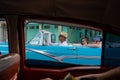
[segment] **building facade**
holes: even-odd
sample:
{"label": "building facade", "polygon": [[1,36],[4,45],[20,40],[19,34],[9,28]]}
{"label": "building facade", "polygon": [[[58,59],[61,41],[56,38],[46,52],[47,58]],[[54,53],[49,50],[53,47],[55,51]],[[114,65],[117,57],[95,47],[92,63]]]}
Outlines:
{"label": "building facade", "polygon": [[40,31],[38,30],[45,30],[50,32],[56,36],[56,38],[55,42],[59,42],[58,37],[61,31],[62,32],[66,32],[68,34],[67,41],[69,43],[80,43],[81,39],[86,36],[89,38],[89,41],[92,41],[93,37],[94,37],[98,35],[102,35],[102,32],[89,29],[80,28],[83,26],[78,27],[66,26],[58,25],[50,24],[46,24],[32,23],[28,23],[25,27],[25,34],[26,42],[28,42],[33,39],[35,35]]}

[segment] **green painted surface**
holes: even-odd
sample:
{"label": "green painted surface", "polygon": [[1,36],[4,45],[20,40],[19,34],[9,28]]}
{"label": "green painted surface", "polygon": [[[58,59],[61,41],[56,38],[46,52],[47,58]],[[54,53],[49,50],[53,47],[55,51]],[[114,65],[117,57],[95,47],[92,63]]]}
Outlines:
{"label": "green painted surface", "polygon": [[31,24],[27,24],[26,27],[26,42],[28,42],[33,39],[34,36],[38,33],[39,29],[37,28],[38,24],[36,23],[29,23]]}
{"label": "green painted surface", "polygon": [[[42,27],[43,25],[42,30],[45,30],[51,32],[51,33],[56,35],[56,42],[58,42],[58,38],[59,34],[58,27],[55,25],[47,24],[43,24]],[[47,25],[49,28],[46,28]]]}

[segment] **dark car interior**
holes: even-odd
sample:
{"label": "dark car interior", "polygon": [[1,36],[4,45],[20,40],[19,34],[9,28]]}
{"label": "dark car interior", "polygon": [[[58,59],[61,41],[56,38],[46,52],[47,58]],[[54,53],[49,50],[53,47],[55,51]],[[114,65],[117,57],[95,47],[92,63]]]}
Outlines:
{"label": "dark car interior", "polygon": [[[71,0],[32,0],[34,1],[26,0],[0,0],[0,21],[6,21],[7,31],[8,40],[6,40],[8,43],[8,54],[3,55],[0,51],[0,80],[43,80],[41,79],[48,80],[45,78],[49,78],[53,80],[59,80],[64,79],[65,76],[69,73],[74,76],[76,80],[119,80],[120,78],[120,66],[120,46],[118,45],[120,41],[120,21],[119,23],[120,15],[120,9],[119,11],[120,5],[119,6],[120,1],[118,0],[75,0],[77,1]],[[96,30],[99,29],[103,31],[102,48],[102,52],[101,65],[97,66],[93,66],[85,65],[87,66],[79,65],[75,65],[59,63],[55,62],[34,60],[33,61],[29,60],[25,61],[25,47],[24,26],[24,21],[27,19],[33,19],[55,21],[60,21],[70,23],[80,24],[84,25],[92,27],[85,27],[87,28]],[[68,79],[71,80],[75,80],[73,79]],[[50,64],[50,66],[47,65]],[[2,47],[1,50],[2,52]],[[40,65],[37,64],[42,64]]]}

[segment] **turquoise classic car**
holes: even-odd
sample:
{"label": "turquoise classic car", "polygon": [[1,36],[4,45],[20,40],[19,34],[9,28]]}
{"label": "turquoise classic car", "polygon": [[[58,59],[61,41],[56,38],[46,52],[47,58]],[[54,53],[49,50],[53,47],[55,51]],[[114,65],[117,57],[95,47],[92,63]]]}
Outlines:
{"label": "turquoise classic car", "polygon": [[[49,61],[63,63],[77,65],[100,65],[101,63],[101,51],[102,51],[101,47],[97,48],[88,47],[82,46],[79,45],[81,44],[73,45],[75,44],[70,44],[67,46],[54,46],[56,45],[52,46],[48,44],[51,43],[51,39],[49,39],[51,35],[52,34],[46,31],[39,31],[38,35],[37,33],[36,35],[28,44],[27,42],[25,47],[26,49],[26,54],[25,52],[26,58],[25,56],[27,62],[27,60],[32,60],[41,61],[39,60],[45,61]],[[0,43],[0,46],[1,54],[7,54],[8,52],[8,43]],[[47,41],[43,41],[45,40],[44,36],[46,35],[48,36]],[[55,42],[54,44],[56,44]]]}

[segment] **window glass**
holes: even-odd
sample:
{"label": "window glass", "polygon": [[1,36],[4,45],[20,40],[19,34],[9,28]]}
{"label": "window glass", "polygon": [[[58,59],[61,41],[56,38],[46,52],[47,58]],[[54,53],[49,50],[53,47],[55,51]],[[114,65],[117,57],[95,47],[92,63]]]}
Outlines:
{"label": "window glass", "polygon": [[[101,61],[102,43],[102,31],[98,29],[90,29],[88,25],[88,29],[86,28],[87,26],[83,25],[74,24],[62,22],[52,21],[33,20],[31,19],[32,20],[27,20],[28,23],[26,23],[24,29],[25,29],[25,33],[24,33],[26,38],[25,43],[25,47],[26,54],[25,52],[26,58],[25,56],[27,66],[42,67],[60,68],[72,66],[88,65],[89,66],[99,66],[101,65]],[[38,26],[37,30],[35,29],[30,30],[26,27],[32,26]]]}
{"label": "window glass", "polygon": [[9,53],[8,46],[8,40],[7,27],[6,20],[4,18],[0,18],[0,55],[8,54]]}
{"label": "window glass", "polygon": [[120,66],[120,36],[114,34],[108,33],[106,33],[106,38],[105,47],[104,60],[104,65],[107,66]]}

